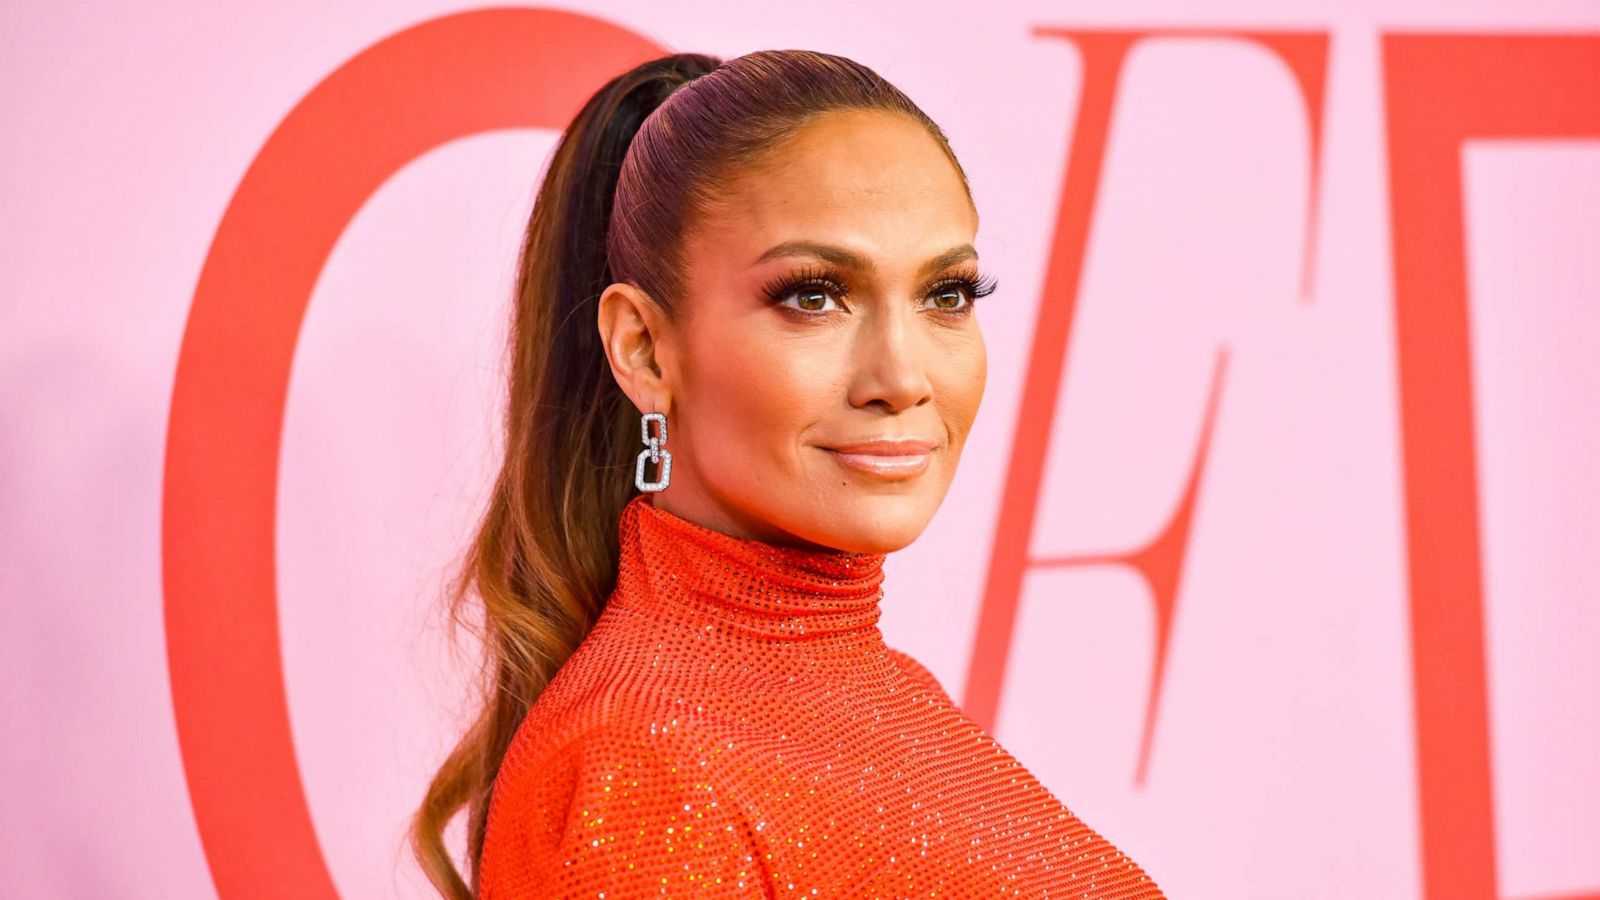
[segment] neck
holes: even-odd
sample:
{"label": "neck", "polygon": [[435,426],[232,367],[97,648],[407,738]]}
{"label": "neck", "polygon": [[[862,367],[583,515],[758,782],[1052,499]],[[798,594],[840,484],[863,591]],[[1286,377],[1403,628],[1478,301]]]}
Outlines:
{"label": "neck", "polygon": [[651,494],[639,494],[625,506],[619,528],[621,558],[615,598],[656,615],[678,616],[683,621],[770,641],[815,641],[833,638],[882,640],[878,628],[885,554],[790,547],[729,535],[684,519],[655,505]]}

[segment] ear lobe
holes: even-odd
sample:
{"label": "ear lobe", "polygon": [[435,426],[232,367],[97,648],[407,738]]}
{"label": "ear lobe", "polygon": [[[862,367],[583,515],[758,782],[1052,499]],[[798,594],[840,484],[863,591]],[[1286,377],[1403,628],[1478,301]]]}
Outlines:
{"label": "ear lobe", "polygon": [[659,311],[647,295],[632,284],[619,282],[608,286],[601,295],[598,306],[597,325],[610,368],[618,384],[638,408],[645,411],[664,410],[670,393],[657,358],[658,339],[663,322]]}

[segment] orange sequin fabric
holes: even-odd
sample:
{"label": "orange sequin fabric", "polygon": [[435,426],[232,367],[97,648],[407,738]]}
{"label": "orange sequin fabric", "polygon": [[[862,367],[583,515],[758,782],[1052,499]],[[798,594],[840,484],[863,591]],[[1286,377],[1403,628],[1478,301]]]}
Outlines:
{"label": "orange sequin fabric", "polygon": [[782,547],[716,532],[656,507],[649,493],[629,501],[620,522],[621,557],[617,585],[594,627],[539,697],[511,743],[495,782],[480,865],[480,896],[492,900],[519,898],[752,897],[895,898],[1008,896],[1142,900],[1164,896],[1140,867],[1076,817],[999,744],[959,710],[926,668],[885,643],[878,625],[884,556]]}

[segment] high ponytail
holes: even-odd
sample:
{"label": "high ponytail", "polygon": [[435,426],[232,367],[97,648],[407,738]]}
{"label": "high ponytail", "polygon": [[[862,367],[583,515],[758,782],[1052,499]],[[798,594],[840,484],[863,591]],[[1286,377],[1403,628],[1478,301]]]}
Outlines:
{"label": "high ponytail", "polygon": [[[588,101],[561,137],[536,199],[520,252],[513,326],[509,335],[510,388],[505,420],[505,457],[477,535],[450,588],[453,621],[467,625],[466,604],[474,589],[484,606],[477,625],[485,646],[483,710],[433,778],[411,827],[412,847],[428,879],[447,897],[468,900],[477,893],[478,868],[492,783],[515,730],[538,695],[586,634],[614,582],[617,559],[616,524],[630,491],[630,405],[609,371],[596,326],[598,296],[611,279],[605,248],[611,205],[622,160],[641,123],[674,90],[721,62],[709,56],[682,54],[649,62],[610,81]],[[465,808],[471,889],[443,844],[444,827]]]}
{"label": "high ponytail", "polygon": [[[671,316],[684,288],[680,252],[687,227],[713,202],[722,175],[760,157],[816,116],[830,109],[878,109],[910,115],[930,130],[956,163],[943,134],[911,101],[869,69],[842,57],[802,50],[755,52],[724,63],[716,57],[684,52],[649,61],[609,81],[588,101],[562,135],[538,192],[520,252],[510,352],[510,389],[505,421],[505,455],[480,526],[449,589],[453,622],[476,632],[483,642],[482,707],[476,719],[433,777],[409,832],[413,850],[426,876],[448,899],[469,900],[476,895],[491,789],[505,752],[532,704],[591,628],[616,582],[618,559],[617,521],[631,493],[639,414],[613,378],[597,328],[598,297],[613,281],[634,284]],[[445,827],[465,810],[469,874],[464,878],[444,843]],[[468,601],[474,592],[483,607],[468,616]]]}

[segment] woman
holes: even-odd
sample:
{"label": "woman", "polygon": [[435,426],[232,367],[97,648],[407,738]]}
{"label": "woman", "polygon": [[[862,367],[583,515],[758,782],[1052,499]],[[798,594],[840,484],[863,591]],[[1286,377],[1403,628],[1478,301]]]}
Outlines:
{"label": "woman", "polygon": [[[987,894],[1151,899],[1162,894],[1133,862],[1088,828],[957,707],[923,666],[885,644],[877,625],[885,554],[916,539],[945,496],[984,388],[987,360],[973,305],[996,285],[976,268],[977,217],[964,174],[937,125],[870,69],[834,55],[768,50],[729,60],[684,53],[646,63],[606,84],[570,124],[547,171],[523,245],[515,322],[505,462],[455,600],[474,588],[484,601],[489,691],[481,716],[435,777],[413,828],[418,857],[437,888],[450,897],[819,896],[969,897]],[[440,833],[464,807],[470,878],[458,875]]]}

